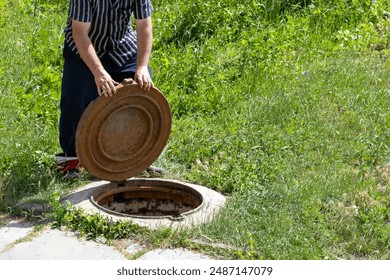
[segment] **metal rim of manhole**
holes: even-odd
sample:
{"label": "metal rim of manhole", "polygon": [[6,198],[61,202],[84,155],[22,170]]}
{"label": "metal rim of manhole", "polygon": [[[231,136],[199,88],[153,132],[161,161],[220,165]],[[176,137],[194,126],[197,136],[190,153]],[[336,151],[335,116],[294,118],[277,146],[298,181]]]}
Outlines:
{"label": "metal rim of manhole", "polygon": [[109,214],[126,217],[150,219],[155,219],[166,218],[172,220],[183,220],[186,215],[190,215],[203,207],[203,196],[195,189],[184,184],[171,181],[133,179],[128,181],[124,182],[122,186],[118,186],[114,184],[110,184],[103,189],[98,189],[93,192],[90,198],[91,201],[96,207]]}

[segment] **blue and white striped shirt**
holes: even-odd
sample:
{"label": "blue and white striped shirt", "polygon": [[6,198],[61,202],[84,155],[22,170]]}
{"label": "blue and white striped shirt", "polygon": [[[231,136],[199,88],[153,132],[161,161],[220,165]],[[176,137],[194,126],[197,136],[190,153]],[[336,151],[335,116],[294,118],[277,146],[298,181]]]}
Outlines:
{"label": "blue and white striped shirt", "polygon": [[72,28],[71,24],[73,19],[78,21],[91,23],[89,34],[92,43],[99,57],[107,54],[115,61],[118,66],[122,65],[137,53],[136,39],[136,34],[132,27],[131,16],[133,12],[135,19],[142,19],[150,17],[153,10],[151,0],[70,0],[67,25],[65,29],[65,43],[76,53],[78,53],[75,43],[72,36]]}

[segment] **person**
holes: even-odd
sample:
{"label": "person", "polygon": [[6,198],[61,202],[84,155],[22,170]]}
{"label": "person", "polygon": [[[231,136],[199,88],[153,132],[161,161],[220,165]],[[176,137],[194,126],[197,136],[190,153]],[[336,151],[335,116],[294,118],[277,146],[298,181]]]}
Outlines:
{"label": "person", "polygon": [[[77,126],[82,114],[90,102],[100,96],[108,98],[116,93],[115,86],[126,78],[133,78],[144,90],[150,90],[153,86],[151,69],[149,65],[153,39],[151,18],[153,9],[151,0],[70,0],[67,23],[64,32],[65,36],[63,54],[64,60],[60,106],[59,139],[62,152],[56,155],[56,163],[66,179],[80,178],[81,166],[76,154],[75,141]],[[163,173],[161,168],[150,166],[147,171],[157,173]],[[133,27],[132,15],[135,20],[135,31]]]}

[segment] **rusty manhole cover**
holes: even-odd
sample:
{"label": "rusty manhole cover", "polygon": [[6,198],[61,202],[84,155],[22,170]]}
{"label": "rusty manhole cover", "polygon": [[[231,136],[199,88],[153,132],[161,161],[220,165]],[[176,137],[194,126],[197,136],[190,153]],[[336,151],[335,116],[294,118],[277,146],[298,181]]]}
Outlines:
{"label": "rusty manhole cover", "polygon": [[110,97],[99,97],[88,106],[81,118],[77,129],[76,140],[76,150],[81,163],[91,174],[100,179],[112,181],[122,181],[138,174],[143,171],[153,163],[162,152],[168,140],[171,128],[171,113],[169,105],[163,94],[156,88],[146,91],[140,88],[131,78],[117,86],[117,93]]}

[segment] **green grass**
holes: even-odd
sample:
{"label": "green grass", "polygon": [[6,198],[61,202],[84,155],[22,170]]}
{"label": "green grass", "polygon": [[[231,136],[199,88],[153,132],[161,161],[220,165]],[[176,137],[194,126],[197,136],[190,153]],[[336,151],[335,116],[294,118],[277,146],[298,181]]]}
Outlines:
{"label": "green grass", "polygon": [[[390,78],[388,1],[333,0],[329,1],[215,1],[211,3],[183,0],[175,2],[160,0],[153,2],[155,10],[153,18],[155,39],[152,61],[155,85],[166,94],[173,113],[173,128],[167,147],[156,163],[167,169],[166,177],[201,184],[222,192],[228,196],[228,204],[213,222],[185,231],[164,230],[156,232],[135,231],[136,237],[153,246],[186,246],[223,258],[273,259],[390,259],[390,95],[388,86]],[[57,141],[60,87],[62,63],[61,53],[62,31],[66,18],[66,3],[52,0],[9,1],[0,0],[0,113],[0,207],[4,212],[17,203],[28,201],[51,202],[53,192],[62,195],[82,184],[63,182],[56,173],[53,156],[59,149]],[[67,222],[85,232],[99,222],[95,217],[78,224],[70,213]],[[215,247],[213,243],[223,243],[231,249]]]}

